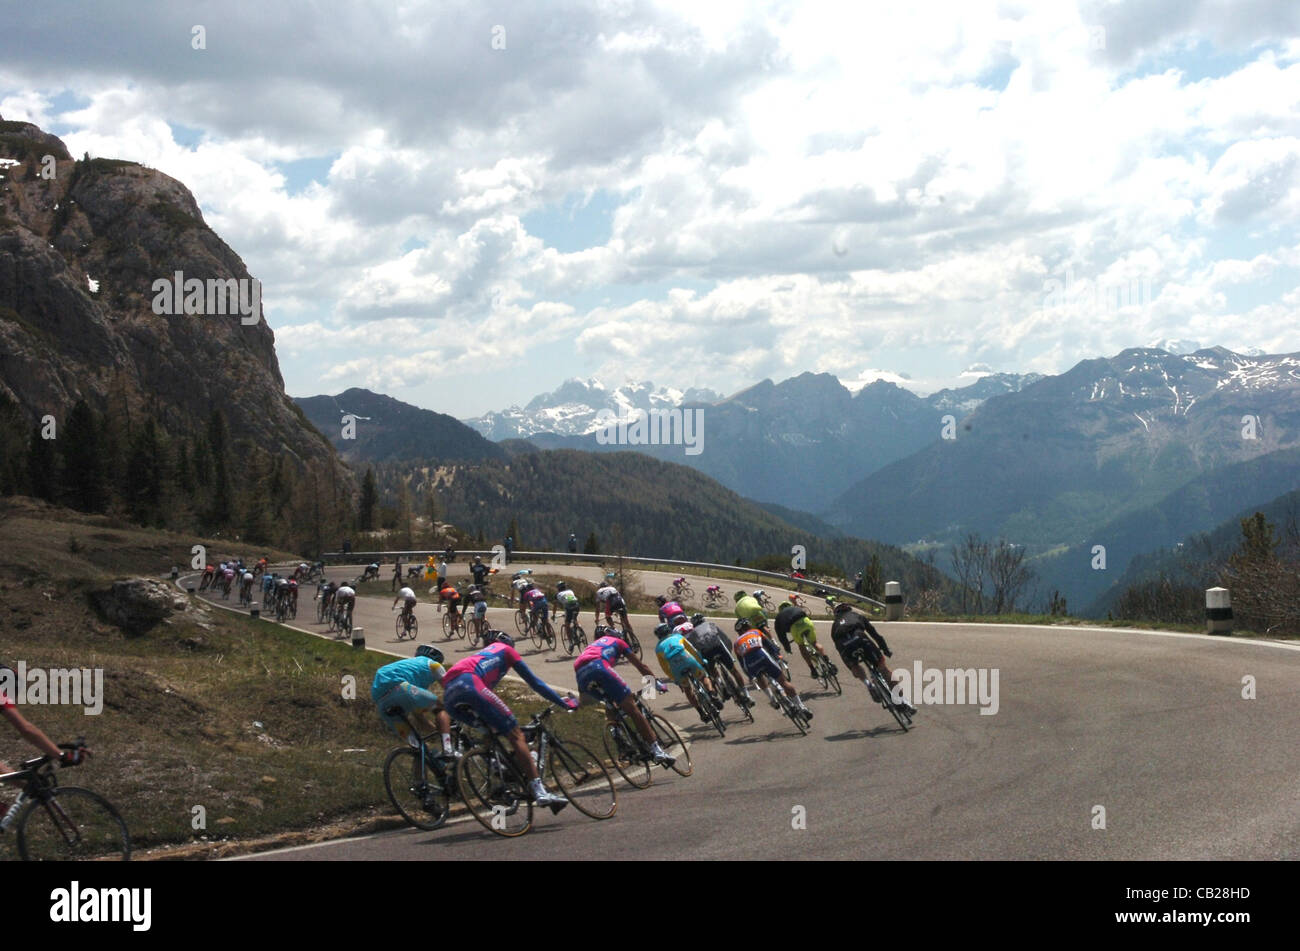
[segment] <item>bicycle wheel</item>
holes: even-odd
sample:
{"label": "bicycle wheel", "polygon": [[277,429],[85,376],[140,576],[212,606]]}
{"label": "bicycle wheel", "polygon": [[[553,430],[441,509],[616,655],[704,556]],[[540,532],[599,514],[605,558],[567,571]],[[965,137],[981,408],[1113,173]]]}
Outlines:
{"label": "bicycle wheel", "polygon": [[615,814],[617,807],[616,791],[612,778],[599,757],[580,744],[572,741],[558,741],[553,735],[548,757],[548,771],[566,797],[582,813],[596,820],[608,819]]}
{"label": "bicycle wheel", "polygon": [[837,674],[833,672],[828,659],[823,657],[821,660],[823,675],[823,683],[838,696],[842,694],[842,687],[838,679]]}
{"label": "bicycle wheel", "polygon": [[641,660],[642,652],[641,646],[634,633],[629,630],[624,629],[622,632],[622,639],[626,641],[634,654]]}
{"label": "bicycle wheel", "polygon": [[541,634],[549,649],[554,649],[556,646],[556,634],[552,622],[548,619],[544,618],[541,624]]}
{"label": "bicycle wheel", "polygon": [[752,711],[752,702],[743,702],[743,696],[742,688],[731,669],[719,665],[717,669],[717,680],[725,684],[725,688],[735,704],[740,710],[743,716],[751,723],[755,722]]}
{"label": "bicycle wheel", "polygon": [[396,748],[390,752],[384,764],[384,784],[391,802],[406,821],[418,828],[431,831],[441,827],[448,817],[450,805],[448,793],[431,766],[421,775],[420,754],[417,749],[407,746]]}
{"label": "bicycle wheel", "polygon": [[718,731],[720,735],[725,737],[725,725],[722,720],[718,708],[710,694],[705,690],[699,678],[692,674],[690,681],[693,690],[700,705],[700,709],[714,728]]}
{"label": "bicycle wheel", "polygon": [[692,774],[693,768],[688,748],[676,730],[668,721],[658,714],[651,714],[648,719],[662,749],[670,755],[675,757],[676,761],[671,768],[680,775],[685,777]]}
{"label": "bicycle wheel", "polygon": [[527,634],[527,616],[521,611],[517,610],[514,615],[515,624],[519,635],[523,636]]}
{"label": "bicycle wheel", "polygon": [[808,723],[802,712],[792,700],[778,686],[777,691],[778,700],[782,708],[783,713],[796,725],[802,735],[808,735]]}
{"label": "bicycle wheel", "polygon": [[607,756],[621,776],[635,788],[646,788],[651,784],[652,778],[651,762],[641,754],[639,738],[631,735],[632,728],[623,717],[619,717],[602,731],[603,742]]}
{"label": "bicycle wheel", "polygon": [[445,613],[442,616],[441,623],[444,640],[449,640],[452,638],[451,623],[449,615]]}
{"label": "bicycle wheel", "polygon": [[579,622],[574,622],[574,632],[573,637],[576,650],[583,650],[587,645],[587,637],[585,631]]}
{"label": "bicycle wheel", "polygon": [[514,767],[503,764],[501,755],[495,747],[476,749],[467,754],[458,762],[456,779],[462,799],[473,816],[488,831],[506,837],[514,837],[525,834],[532,826],[533,805],[527,791],[525,782]]}
{"label": "bicycle wheel", "polygon": [[531,637],[533,643],[536,648],[541,649],[544,643],[544,637],[540,623],[534,622],[528,623],[528,632]]}
{"label": "bicycle wheel", "polygon": [[88,789],[66,786],[47,790],[34,799],[18,819],[16,834],[18,851],[23,861],[115,860],[126,861],[130,859],[131,845],[127,827],[114,806],[102,796]]}
{"label": "bicycle wheel", "polygon": [[882,703],[900,725],[905,732],[909,729],[910,718],[898,707],[893,697],[891,688],[878,668],[872,667],[872,673],[878,692],[881,692],[883,698]]}
{"label": "bicycle wheel", "polygon": [[453,631],[456,637],[463,640],[467,638],[467,623],[463,615],[457,614],[453,623]]}

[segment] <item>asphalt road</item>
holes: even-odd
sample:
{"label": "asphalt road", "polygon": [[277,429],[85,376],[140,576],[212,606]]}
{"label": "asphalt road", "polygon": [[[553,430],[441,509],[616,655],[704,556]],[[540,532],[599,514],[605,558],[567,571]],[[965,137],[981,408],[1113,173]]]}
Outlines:
{"label": "asphalt road", "polygon": [[[695,772],[687,779],[659,770],[650,789],[634,790],[617,777],[618,812],[601,823],[568,809],[558,817],[539,812],[532,831],[515,841],[496,838],[470,819],[431,833],[407,830],[252,856],[259,860],[571,858],[1076,859],[1297,859],[1300,851],[1300,645],[1109,629],[895,622],[877,625],[894,650],[894,669],[983,669],[989,689],[996,670],[996,713],[982,713],[978,698],[925,697],[912,730],[905,735],[846,673],[844,696],[804,693],[816,715],[810,735],[802,738],[778,712],[760,704],[753,726],[730,716],[725,739],[699,723],[675,690],[656,704],[691,740]],[[388,600],[359,599],[357,614],[371,647],[409,655],[414,645],[396,643]],[[573,686],[572,663],[521,644],[526,661],[552,684]],[[433,634],[434,609],[420,605],[422,643]],[[805,691],[810,682],[802,662],[792,658],[796,686]],[[513,631],[506,608],[492,608],[492,625]],[[649,634],[652,620],[633,618],[638,633]],[[464,641],[452,641],[449,658],[464,656]],[[1243,678],[1253,683],[1256,699],[1243,699]]]}

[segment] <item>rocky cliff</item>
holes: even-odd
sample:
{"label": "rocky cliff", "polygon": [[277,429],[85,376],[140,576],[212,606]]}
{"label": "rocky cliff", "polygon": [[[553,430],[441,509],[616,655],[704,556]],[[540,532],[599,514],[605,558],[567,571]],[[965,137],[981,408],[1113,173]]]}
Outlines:
{"label": "rocky cliff", "polygon": [[[31,124],[0,120],[0,395],[16,402],[32,421],[47,413],[62,421],[73,403],[83,396],[95,411],[125,414],[129,425],[150,416],[171,436],[197,431],[215,407],[224,409],[233,442],[291,458],[300,474],[312,474],[346,494],[355,484],[327,441],[309,424],[285,393],[271,331],[260,310],[260,291],[239,256],[207,225],[192,194],[183,184],[158,171],[132,162],[98,158],[74,160],[61,140]],[[213,307],[210,293],[188,313],[162,313],[155,281],[174,282],[178,271],[184,282],[199,281],[211,289],[256,288],[259,294],[246,320],[233,311],[239,296],[233,292],[228,307]]]}

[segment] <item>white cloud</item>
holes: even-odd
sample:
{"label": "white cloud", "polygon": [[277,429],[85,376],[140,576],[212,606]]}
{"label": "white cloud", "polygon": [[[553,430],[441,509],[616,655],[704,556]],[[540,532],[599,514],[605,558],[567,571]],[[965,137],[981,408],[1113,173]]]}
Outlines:
{"label": "white cloud", "polygon": [[[1197,340],[1300,350],[1294,303],[1268,289],[1300,266],[1300,42],[1294,5],[1160,2],[1008,5],[997,0],[887,7],[830,3],[567,1],[497,14],[466,3],[357,5],[321,21],[314,7],[291,4],[210,11],[208,51],[187,49],[192,8],[143,3],[129,14],[88,8],[81,31],[54,42],[34,7],[14,10],[6,29],[16,37],[0,79],[0,113],[66,127],[71,151],[138,159],[184,181],[213,225],[262,280],[287,379],[407,388],[411,399],[489,361],[505,387],[489,406],[468,386],[449,394],[462,416],[526,399],[568,376],[608,373],[732,391],[762,377],[825,369],[857,384],[876,373],[916,388],[955,384],[973,364],[1057,373],[1079,359],[1154,340]],[[620,202],[587,250],[566,254],[524,227],[529,214],[599,192]],[[317,185],[290,182],[281,163],[325,157],[330,171]],[[1084,293],[1049,307],[1044,284],[1067,276]],[[577,365],[537,359],[538,345],[574,355]],[[196,148],[174,141],[172,124],[201,131]],[[1108,289],[1133,286],[1140,299],[1107,304]],[[491,27],[506,20],[507,49],[491,49]],[[64,91],[89,104],[68,112],[53,106]],[[663,347],[692,358],[664,367]],[[588,207],[566,226],[581,232]]]}

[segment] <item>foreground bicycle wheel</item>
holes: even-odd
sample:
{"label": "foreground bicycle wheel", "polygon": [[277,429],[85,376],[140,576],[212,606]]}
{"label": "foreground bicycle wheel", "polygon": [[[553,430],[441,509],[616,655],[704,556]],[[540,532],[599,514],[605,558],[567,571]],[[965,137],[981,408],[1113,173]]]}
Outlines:
{"label": "foreground bicycle wheel", "polygon": [[794,702],[778,686],[776,689],[778,700],[783,712],[795,725],[802,735],[807,735],[809,725],[803,713]]}
{"label": "foreground bicycle wheel", "polygon": [[131,843],[125,822],[111,803],[99,794],[84,788],[67,786],[54,788],[31,802],[17,821],[16,840],[19,854],[24,861],[59,861],[92,860],[125,861],[130,859]]}
{"label": "foreground bicycle wheel", "polygon": [[872,667],[872,676],[877,688],[883,697],[882,704],[893,716],[905,732],[909,729],[910,719],[894,701],[892,690],[885,680],[884,676],[877,668]]}
{"label": "foreground bicycle wheel", "polygon": [[681,776],[690,776],[693,772],[693,766],[688,748],[676,730],[668,721],[658,714],[653,714],[648,718],[662,749],[670,755],[675,757],[676,761],[671,768]]}
{"label": "foreground bicycle wheel", "polygon": [[652,783],[652,767],[650,761],[641,756],[639,737],[634,738],[630,735],[631,725],[621,719],[607,724],[602,736],[606,754],[621,776],[635,788],[646,788]]}
{"label": "foreground bicycle wheel", "polygon": [[611,776],[597,756],[581,744],[567,740],[561,745],[552,745],[549,752],[548,769],[558,786],[576,809],[595,820],[611,818],[617,810],[616,790]]}
{"label": "foreground bicycle wheel", "polygon": [[488,831],[506,837],[516,837],[524,834],[532,827],[533,805],[526,789],[514,770],[503,767],[496,750],[477,749],[465,755],[458,763],[456,777],[462,799],[475,819]]}
{"label": "foreground bicycle wheel", "polygon": [[407,822],[418,828],[431,831],[441,827],[446,821],[450,807],[449,795],[432,768],[427,768],[422,778],[418,750],[409,746],[396,748],[389,753],[384,765],[384,782],[390,801]]}

